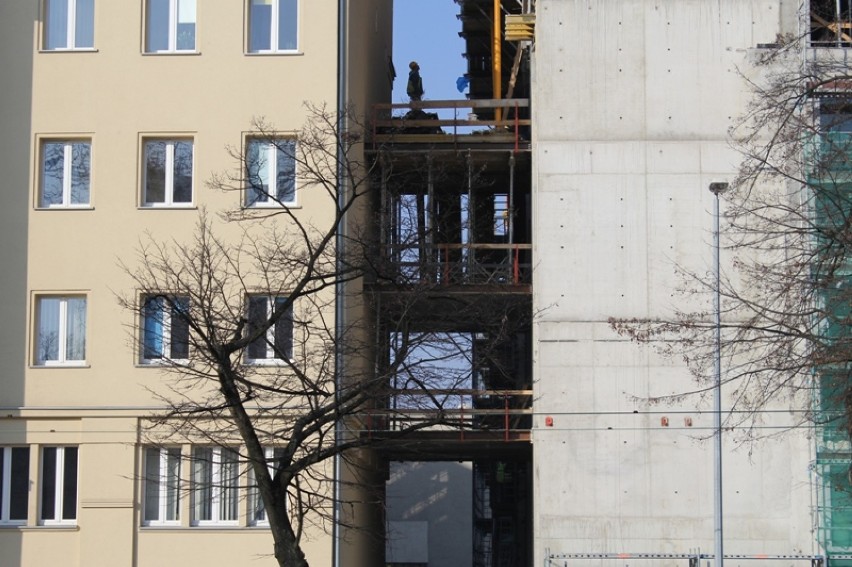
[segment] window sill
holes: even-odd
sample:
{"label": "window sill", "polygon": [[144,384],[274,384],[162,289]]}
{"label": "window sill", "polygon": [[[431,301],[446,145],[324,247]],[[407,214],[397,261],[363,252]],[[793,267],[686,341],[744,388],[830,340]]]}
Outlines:
{"label": "window sill", "polygon": [[56,49],[39,49],[38,53],[45,53],[43,54],[54,53],[97,53],[99,50],[96,48],[58,48]]}
{"label": "window sill", "polygon": [[76,531],[80,530],[79,524],[74,524],[39,525],[9,524],[0,524],[0,530],[14,529],[20,531],[55,531],[59,532]]}
{"label": "window sill", "polygon": [[295,360],[293,359],[286,360],[274,358],[275,359],[248,359],[243,363],[247,366],[260,367],[280,367],[289,366],[295,364]]}
{"label": "window sill", "polygon": [[253,57],[276,56],[303,56],[304,52],[297,50],[288,50],[274,51],[270,50],[268,51],[258,51],[254,52],[248,51],[244,53],[246,56]]}
{"label": "window sill", "polygon": [[141,360],[134,365],[138,368],[156,368],[160,369],[178,366],[185,366],[189,364],[189,359],[154,359],[150,360]]}
{"label": "window sill", "polygon": [[170,51],[148,52],[141,52],[142,56],[147,57],[154,56],[152,57],[161,56],[197,56],[202,55],[200,51],[193,50],[191,51],[188,50],[184,51]]}
{"label": "window sill", "polygon": [[167,205],[169,204],[142,204],[137,207],[138,209],[143,210],[196,210],[198,209],[197,205],[193,204]]}
{"label": "window sill", "polygon": [[243,205],[243,208],[247,210],[275,210],[296,209],[300,209],[303,207],[297,203],[286,203],[280,204],[276,202],[271,204],[259,204]]}
{"label": "window sill", "polygon": [[85,362],[77,363],[69,363],[65,363],[43,364],[30,364],[28,368],[35,369],[80,369],[91,368],[91,365]]}
{"label": "window sill", "polygon": [[187,533],[205,531],[244,531],[249,529],[253,529],[253,526],[242,526],[238,524],[222,524],[196,525],[188,526],[176,524],[150,524],[140,526],[141,531],[149,531],[153,532],[157,531],[168,532],[185,532]]}
{"label": "window sill", "polygon": [[94,207],[90,205],[70,205],[68,206],[51,206],[47,207],[41,206],[36,206],[35,209],[37,211],[89,211],[94,210]]}

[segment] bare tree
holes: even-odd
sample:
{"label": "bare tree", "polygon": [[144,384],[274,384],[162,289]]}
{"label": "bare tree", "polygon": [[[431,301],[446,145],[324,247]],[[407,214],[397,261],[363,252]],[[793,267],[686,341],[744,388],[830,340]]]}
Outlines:
{"label": "bare tree", "polygon": [[[362,159],[362,130],[351,117],[308,106],[308,121],[300,131],[284,135],[262,120],[256,121],[245,148],[231,150],[239,168],[211,180],[211,187],[244,195],[244,206],[217,216],[202,212],[190,242],[142,239],[135,262],[123,265],[136,289],[119,300],[135,316],[134,335],[141,360],[161,364],[166,388],[157,394],[169,410],[150,417],[151,460],[160,457],[174,466],[175,459],[190,457],[194,485],[189,490],[216,493],[224,514],[236,514],[233,502],[239,485],[254,494],[249,511],[268,521],[278,565],[292,567],[308,565],[301,543],[308,526],[326,527],[335,506],[330,459],[380,441],[367,432],[370,411],[380,409],[384,420],[397,409],[401,418],[380,437],[387,442],[435,425],[465,427],[449,416],[458,398],[445,393],[470,382],[469,345],[455,335],[412,329],[405,314],[421,294],[403,294],[395,299],[399,317],[383,326],[382,337],[376,337],[369,303],[359,287],[363,279],[396,281],[398,273],[386,273],[376,257],[370,210],[371,163]],[[177,442],[197,444],[192,455],[171,455],[165,448]],[[156,470],[146,481],[146,494],[180,488],[158,485]],[[344,295],[349,313],[343,322],[335,308]],[[214,462],[220,471],[215,480],[207,473]],[[411,419],[413,408],[431,410]],[[296,189],[303,207],[295,206]]]}
{"label": "bare tree", "polygon": [[[730,387],[740,422],[753,425],[768,405],[787,402],[790,407],[810,409],[799,414],[799,424],[828,425],[852,433],[852,342],[850,310],[852,303],[852,144],[852,79],[844,51],[810,49],[805,38],[779,38],[779,44],[753,52],[750,71],[751,102],[747,112],[731,131],[733,143],[743,157],[737,174],[723,200],[722,239],[732,261],[726,265],[718,291],[721,295],[723,382]],[[715,338],[711,311],[680,312],[670,321],[611,320],[614,329],[639,341],[656,344],[665,354],[683,356],[699,381],[698,393],[711,388]],[[717,292],[713,277],[689,272],[687,289],[700,292]]]}

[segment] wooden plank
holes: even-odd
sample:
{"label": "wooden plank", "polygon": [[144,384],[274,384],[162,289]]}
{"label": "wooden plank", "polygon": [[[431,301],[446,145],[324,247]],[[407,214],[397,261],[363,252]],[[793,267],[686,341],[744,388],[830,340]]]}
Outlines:
{"label": "wooden plank", "polygon": [[[838,28],[836,27],[836,23],[830,22],[822,18],[817,14],[812,12],[811,15],[812,22],[815,21],[819,24],[827,28],[834,33],[840,36],[841,39],[845,42],[852,43],[852,37],[844,32],[838,32]],[[835,28],[831,29],[834,24]]]}
{"label": "wooden plank", "polygon": [[418,389],[403,389],[398,388],[389,390],[391,395],[407,393],[410,394],[415,392],[419,393],[434,394],[438,395],[449,394],[481,395],[514,396],[532,396],[535,392],[530,389],[521,389],[517,390],[511,389],[497,389],[493,390],[471,389],[454,388],[444,389],[426,389],[422,390]]}
{"label": "wooden plank", "polygon": [[460,249],[485,250],[504,250],[511,251],[515,249],[524,250],[532,249],[532,245],[528,243],[524,244],[490,243],[464,244],[458,243],[448,243],[446,244],[433,244],[432,246],[441,249],[457,250]]}
{"label": "wooden plank", "polygon": [[376,120],[374,123],[376,127],[396,127],[400,128],[413,127],[454,126],[484,126],[503,127],[510,128],[516,125],[525,126],[531,125],[531,120],[527,119],[513,120],[455,120],[449,119],[427,120],[418,119],[412,120],[401,118],[396,119]]}
{"label": "wooden plank", "polygon": [[473,143],[514,143],[515,139],[514,135],[510,134],[492,134],[482,135],[462,134],[458,135],[446,134],[378,134],[374,136],[373,141],[378,142],[413,143],[438,143],[442,144],[457,143],[455,142],[468,144]]}
{"label": "wooden plank", "polygon": [[378,103],[374,105],[374,109],[401,109],[410,108],[420,109],[479,108],[496,108],[516,105],[520,107],[525,107],[529,106],[529,99],[525,98],[517,99],[488,99],[466,100],[432,100],[404,103]]}

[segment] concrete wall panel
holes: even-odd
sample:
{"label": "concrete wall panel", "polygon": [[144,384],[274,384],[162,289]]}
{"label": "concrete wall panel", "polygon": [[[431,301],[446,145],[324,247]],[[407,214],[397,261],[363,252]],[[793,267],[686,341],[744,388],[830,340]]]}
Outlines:
{"label": "concrete wall panel", "polygon": [[[712,548],[712,417],[709,398],[678,356],[667,360],[652,348],[615,335],[608,318],[666,318],[681,310],[709,309],[709,294],[682,294],[689,273],[705,275],[712,265],[712,199],[708,183],[733,180],[739,156],[729,146],[729,129],[747,109],[750,48],[774,41],[778,33],[794,33],[796,3],[767,0],[678,1],[674,0],[539,0],[534,65],[534,163],[535,329],[535,525],[537,564],[547,547],[553,552],[597,553],[614,552],[681,553]],[[768,413],[760,430],[745,431],[734,420],[726,432],[724,452],[729,553],[805,553],[812,550],[808,476],[809,448],[803,432],[745,447],[739,444],[750,432],[762,437],[796,421],[796,414]]]}

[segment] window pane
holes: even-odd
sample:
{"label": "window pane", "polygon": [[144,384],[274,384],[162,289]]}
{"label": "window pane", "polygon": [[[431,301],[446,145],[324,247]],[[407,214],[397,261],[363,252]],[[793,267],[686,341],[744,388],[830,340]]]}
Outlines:
{"label": "window pane", "polygon": [[180,468],[180,448],[171,448],[167,450],[167,460],[166,467],[167,471],[166,486],[166,516],[163,520],[172,521],[176,521],[180,519],[179,510]]}
{"label": "window pane", "polygon": [[78,142],[71,144],[72,155],[71,158],[71,189],[70,204],[89,204],[90,187],[91,147],[89,143],[85,142]]}
{"label": "window pane", "polygon": [[171,334],[170,338],[171,346],[171,358],[176,359],[184,359],[188,358],[189,343],[189,325],[186,318],[189,314],[189,299],[185,297],[180,298],[175,298],[171,316]]}
{"label": "window pane", "polygon": [[64,447],[64,459],[62,503],[62,520],[72,520],[76,519],[77,486],[77,471],[78,451],[78,447]]}
{"label": "window pane", "polygon": [[269,177],[268,150],[268,144],[257,140],[248,141],[246,156],[247,178],[248,185],[247,192],[247,204],[251,205],[259,202],[264,203],[268,201],[270,175]]}
{"label": "window pane", "polygon": [[145,143],[146,164],[145,179],[145,203],[163,203],[165,199],[166,153],[166,142],[154,141]]}
{"label": "window pane", "polygon": [[[10,520],[26,520],[28,513],[29,473],[29,459],[30,451],[28,447],[13,447],[11,450],[11,475],[10,498]],[[0,457],[4,451],[0,449]],[[0,466],[0,471],[2,471],[2,466]]]}
{"label": "window pane", "polygon": [[[252,297],[249,299],[248,314],[248,321],[249,319],[248,332],[251,334],[267,320],[268,304],[266,297]],[[267,343],[265,333],[249,344],[248,351],[248,357],[252,359],[259,359],[267,357]]]}
{"label": "window pane", "polygon": [[58,360],[59,352],[59,320],[60,300],[57,298],[40,298],[38,302],[38,328],[36,340],[36,362],[54,361]]}
{"label": "window pane", "polygon": [[249,467],[249,473],[250,497],[249,508],[250,522],[255,524],[267,521],[264,504],[257,484],[257,479],[253,467]]}
{"label": "window pane", "polygon": [[266,50],[270,50],[272,46],[271,36],[272,18],[272,4],[273,0],[252,0],[250,10],[250,16],[249,30],[250,34],[249,51],[254,52]]}
{"label": "window pane", "polygon": [[227,449],[221,449],[221,458],[220,471],[222,490],[219,506],[219,520],[226,521],[236,521],[238,518],[238,456],[234,451]]}
{"label": "window pane", "polygon": [[277,157],[276,188],[276,196],[279,201],[283,203],[290,203],[295,201],[295,141],[278,141]]}
{"label": "window pane", "polygon": [[76,0],[76,15],[75,48],[94,48],[94,0]]}
{"label": "window pane", "polygon": [[50,520],[55,519],[56,487],[57,488],[56,468],[57,448],[53,447],[44,447],[42,454],[42,476],[41,483],[42,487],[41,500],[41,518],[45,520]]}
{"label": "window pane", "polygon": [[144,521],[148,522],[159,520],[160,478],[160,453],[158,449],[150,448],[145,450],[145,480]]}
{"label": "window pane", "polygon": [[44,26],[45,26],[44,48],[49,50],[54,49],[62,49],[68,47],[68,38],[67,34],[68,22],[68,0],[46,0],[46,10]]}
{"label": "window pane", "polygon": [[178,0],[178,9],[176,39],[176,49],[181,50],[195,50],[196,18],[196,0]]}
{"label": "window pane", "polygon": [[169,47],[169,0],[148,0],[147,9],[146,36],[146,52],[168,51]]}
{"label": "window pane", "polygon": [[4,491],[2,485],[2,479],[5,478],[5,467],[11,464],[5,462],[6,457],[7,449],[3,447],[0,447],[0,520],[3,520],[2,512],[4,508]]}
{"label": "window pane", "polygon": [[65,144],[61,142],[57,143],[51,142],[42,144],[42,184],[41,207],[47,207],[53,205],[61,205],[63,201],[63,195],[65,155]]}
{"label": "window pane", "polygon": [[173,146],[174,148],[173,195],[173,202],[178,203],[188,203],[192,201],[192,177],[193,155],[193,144],[190,142],[174,142]]}
{"label": "window pane", "polygon": [[279,0],[278,35],[278,50],[293,50],[297,49],[297,0]]}
{"label": "window pane", "polygon": [[143,335],[143,358],[148,359],[159,359],[163,357],[163,298],[147,298],[144,306]]}
{"label": "window pane", "polygon": [[[292,356],[293,326],[292,305],[281,318],[277,322],[275,326],[275,332],[274,336],[275,342],[276,357],[290,360]],[[276,298],[276,308],[286,302],[286,299],[284,298]]]}
{"label": "window pane", "polygon": [[212,449],[208,448],[197,448],[193,450],[192,475],[192,481],[193,483],[192,492],[194,500],[194,521],[208,521],[212,519],[212,472],[213,468],[212,459]]}
{"label": "window pane", "polygon": [[66,345],[66,360],[81,361],[85,360],[86,307],[86,298],[67,298]]}

